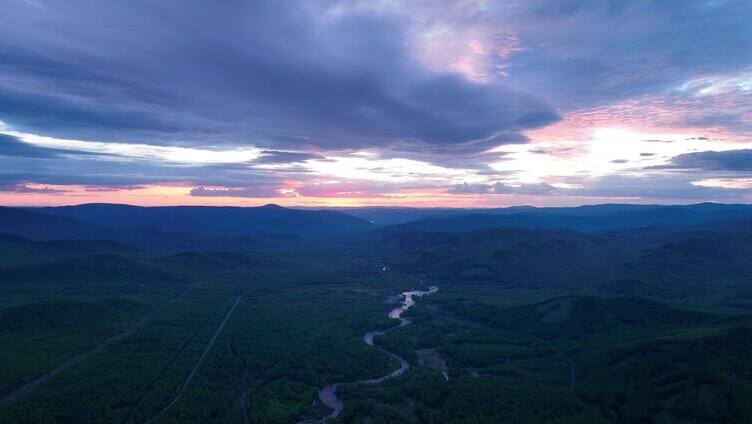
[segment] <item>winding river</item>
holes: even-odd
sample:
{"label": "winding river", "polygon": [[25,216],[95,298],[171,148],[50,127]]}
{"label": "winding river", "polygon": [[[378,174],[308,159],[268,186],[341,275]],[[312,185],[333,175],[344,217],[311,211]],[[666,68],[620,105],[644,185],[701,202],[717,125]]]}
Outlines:
{"label": "winding river", "polygon": [[[405,359],[382,347],[374,345],[374,338],[383,334],[397,327],[392,327],[388,329],[380,331],[372,331],[364,334],[363,339],[366,344],[374,347],[382,351],[388,355],[397,363],[399,363],[399,368],[390,373],[380,377],[376,378],[359,381],[351,384],[379,384],[383,382],[400,376],[409,368],[409,364]],[[410,318],[402,317],[402,314],[415,304],[414,297],[420,297],[432,294],[438,291],[438,287],[432,286],[427,290],[414,290],[402,293],[400,297],[403,298],[402,305],[391,310],[387,315],[391,318],[400,320],[399,326],[409,325],[412,322]],[[326,386],[320,390],[318,396],[321,402],[333,410],[331,413],[325,417],[323,421],[337,417],[344,407],[342,400],[336,394],[336,390],[339,383],[333,383]]]}

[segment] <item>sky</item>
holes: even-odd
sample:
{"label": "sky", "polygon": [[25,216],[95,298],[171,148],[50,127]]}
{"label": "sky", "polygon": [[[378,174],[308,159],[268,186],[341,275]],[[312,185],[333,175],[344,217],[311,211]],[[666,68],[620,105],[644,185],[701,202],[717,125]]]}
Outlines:
{"label": "sky", "polygon": [[147,205],[247,205],[493,207],[516,205],[561,206],[600,203],[643,203],[752,202],[752,1],[455,0],[193,1],[172,0],[90,1],[0,0],[0,205],[50,205],[107,202]]}

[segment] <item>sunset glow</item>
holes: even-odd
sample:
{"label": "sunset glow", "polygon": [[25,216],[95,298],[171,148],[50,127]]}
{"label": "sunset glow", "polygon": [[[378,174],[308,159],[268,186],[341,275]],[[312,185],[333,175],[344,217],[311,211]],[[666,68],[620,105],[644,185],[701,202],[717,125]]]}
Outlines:
{"label": "sunset glow", "polygon": [[[750,10],[743,2],[695,2],[678,7],[639,2],[612,9],[598,1],[584,7],[552,7],[546,2],[310,2],[304,8],[283,1],[273,7],[193,5],[182,10],[127,4],[118,5],[9,1],[0,6],[0,166],[0,203],[10,205],[49,205],[100,202],[152,205],[257,205],[269,203],[308,206],[398,205],[434,206],[574,205],[595,202],[678,203],[703,201],[746,202],[752,200],[750,156],[752,138],[752,30],[740,17]],[[182,22],[195,16],[205,17],[199,28],[187,29]],[[127,26],[128,19],[105,19],[109,16],[128,16],[141,23],[137,32]],[[284,31],[294,21],[295,33]],[[666,189],[654,190],[657,181]]]}

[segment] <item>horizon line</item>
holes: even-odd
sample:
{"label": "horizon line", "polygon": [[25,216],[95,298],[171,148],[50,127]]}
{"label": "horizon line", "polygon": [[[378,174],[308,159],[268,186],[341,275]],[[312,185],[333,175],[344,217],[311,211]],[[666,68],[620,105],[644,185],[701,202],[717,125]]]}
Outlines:
{"label": "horizon line", "polygon": [[129,203],[92,202],[64,204],[30,205],[10,205],[0,204],[1,208],[47,208],[70,207],[97,205],[122,206],[146,208],[188,207],[199,208],[242,208],[247,209],[269,207],[276,207],[288,209],[374,209],[378,208],[387,209],[447,209],[468,210],[521,209],[571,209],[583,207],[602,206],[650,206],[663,207],[676,206],[719,205],[735,206],[739,205],[752,206],[752,203],[737,202],[732,203],[709,201],[688,203],[621,203],[615,202],[593,203],[586,203],[578,205],[546,206],[538,206],[526,204],[503,206],[430,206],[376,205],[348,206],[326,205],[317,206],[301,205],[282,205],[275,203],[268,203],[254,206],[240,205],[197,205],[189,204],[167,205],[148,205]]}

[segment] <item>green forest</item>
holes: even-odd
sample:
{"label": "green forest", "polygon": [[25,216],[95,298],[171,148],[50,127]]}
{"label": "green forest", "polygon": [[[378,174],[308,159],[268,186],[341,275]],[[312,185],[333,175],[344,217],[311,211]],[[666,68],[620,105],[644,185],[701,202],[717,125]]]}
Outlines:
{"label": "green forest", "polygon": [[[0,235],[0,423],[163,423],[174,422],[271,423],[413,423],[752,422],[752,242],[752,226],[737,222],[701,224],[674,228],[584,232],[568,229],[493,228],[456,232],[393,227],[344,235],[285,236],[272,248],[264,245],[252,247],[231,237],[206,249],[165,241],[159,247],[134,244],[132,236],[81,239]],[[416,298],[399,320],[386,315],[404,301],[401,292],[437,286],[438,292]],[[343,408],[335,413],[319,396],[324,387],[334,383]],[[400,369],[399,357],[408,364],[396,377],[366,384]],[[372,347],[364,342],[364,334],[377,331]]]}

